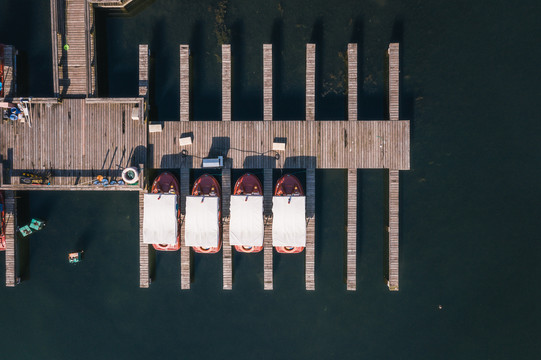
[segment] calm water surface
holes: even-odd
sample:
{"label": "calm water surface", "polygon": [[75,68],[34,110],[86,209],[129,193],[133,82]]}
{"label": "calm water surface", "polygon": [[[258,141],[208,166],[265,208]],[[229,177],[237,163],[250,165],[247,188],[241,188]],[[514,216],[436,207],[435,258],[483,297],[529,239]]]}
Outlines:
{"label": "calm water surface", "polygon": [[[539,115],[535,106],[541,94],[538,86],[541,30],[537,23],[541,8],[539,1],[325,1],[229,1],[222,21],[218,1],[145,1],[129,16],[98,14],[100,94],[112,96],[135,96],[137,91],[137,50],[140,43],[149,43],[152,53],[151,101],[153,119],[178,120],[179,43],[189,43],[192,52],[194,120],[220,119],[220,44],[225,38],[233,47],[233,119],[262,119],[262,43],[274,43],[275,119],[303,119],[305,43],[314,41],[318,46],[317,119],[344,119],[346,108],[344,89],[345,63],[343,59],[348,41],[359,43],[359,112],[362,119],[385,118],[385,51],[390,41],[401,42],[401,118],[412,120],[411,170],[401,173],[401,242],[400,293],[388,292],[384,279],[385,172],[374,170],[359,171],[358,292],[346,292],[344,283],[345,171],[317,170],[316,292],[304,291],[304,256],[275,256],[274,292],[263,292],[262,255],[235,255],[234,291],[221,291],[221,255],[195,257],[195,280],[190,291],[180,291],[180,254],[157,254],[155,281],[149,290],[138,289],[138,235],[137,198],[134,194],[20,193],[21,222],[35,216],[49,220],[45,230],[20,243],[22,283],[15,289],[1,288],[0,359],[153,359],[158,358],[329,359],[534,359],[540,357],[541,318],[539,285],[538,203],[540,195]],[[20,92],[36,96],[52,95],[49,14],[48,0],[0,1],[0,41],[20,48]],[[79,266],[69,266],[65,259],[67,251],[84,247],[87,257]],[[28,19],[23,26],[15,19],[23,14]]]}

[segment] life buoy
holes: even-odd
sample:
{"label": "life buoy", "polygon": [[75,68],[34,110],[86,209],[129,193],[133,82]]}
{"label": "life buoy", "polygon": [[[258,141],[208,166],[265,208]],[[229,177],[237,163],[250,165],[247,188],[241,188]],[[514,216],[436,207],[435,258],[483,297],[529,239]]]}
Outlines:
{"label": "life buoy", "polygon": [[139,179],[139,176],[137,168],[133,167],[127,167],[129,168],[125,168],[122,172],[122,178],[125,183],[131,185],[137,183]]}

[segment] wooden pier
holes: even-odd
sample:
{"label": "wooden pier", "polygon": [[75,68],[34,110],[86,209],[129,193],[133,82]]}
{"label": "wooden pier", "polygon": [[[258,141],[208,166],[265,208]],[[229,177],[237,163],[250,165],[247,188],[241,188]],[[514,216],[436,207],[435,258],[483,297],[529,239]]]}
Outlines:
{"label": "wooden pier", "polygon": [[[264,290],[273,290],[272,202],[273,188],[273,169],[306,169],[306,218],[305,281],[307,290],[315,290],[315,168],[334,168],[347,169],[347,236],[346,281],[348,291],[357,289],[357,169],[387,169],[389,173],[389,290],[399,290],[399,171],[410,169],[410,121],[399,119],[399,44],[390,44],[388,51],[389,71],[389,120],[358,121],[358,73],[357,44],[349,44],[347,48],[348,72],[348,120],[317,121],[315,110],[316,86],[316,44],[306,44],[306,117],[297,121],[273,121],[273,44],[263,44],[263,121],[232,121],[231,98],[232,65],[231,48],[228,44],[222,46],[222,121],[190,121],[190,57],[188,45],[179,45],[180,78],[179,121],[166,122],[149,132],[147,104],[149,91],[149,49],[147,45],[139,45],[139,83],[134,98],[99,98],[96,92],[96,69],[94,7],[124,8],[132,0],[50,0],[53,80],[54,98],[32,98],[28,103],[29,116],[26,121],[4,122],[0,125],[0,180],[0,189],[6,193],[6,286],[16,285],[16,213],[15,190],[125,190],[138,191],[140,218],[140,287],[149,287],[151,270],[149,266],[150,247],[142,242],[144,178],[139,186],[96,186],[91,184],[99,174],[110,180],[118,180],[124,168],[131,166],[149,169],[180,169],[181,289],[189,289],[191,281],[191,249],[185,246],[185,231],[186,197],[189,193],[191,169],[202,168],[202,159],[223,156],[225,166],[222,170],[223,289],[233,289],[232,248],[229,241],[229,204],[231,189],[231,169],[247,168],[264,170]],[[5,97],[15,104],[24,100],[16,97],[16,50],[10,46],[4,48]],[[51,186],[35,186],[20,184],[20,177],[26,172],[51,175]],[[181,147],[179,139],[190,137],[189,145],[184,140]],[[276,142],[285,144],[285,150],[275,146]]]}
{"label": "wooden pier", "polygon": [[16,256],[17,244],[17,221],[16,223],[17,207],[16,200],[14,191],[5,191],[5,204],[6,240],[5,260],[6,272],[6,287],[14,287],[17,282],[17,266],[16,262],[17,254]]}
{"label": "wooden pier", "polygon": [[315,120],[315,79],[316,45],[314,44],[307,44],[306,47],[306,120]]}
{"label": "wooden pier", "polygon": [[231,169],[226,167],[222,171],[222,224],[223,252],[223,289],[228,290],[232,289],[233,278],[232,273],[233,273],[232,264],[232,247],[230,244],[230,235],[229,231],[230,219],[230,209],[231,187]]}
{"label": "wooden pier", "polygon": [[190,121],[190,92],[189,80],[190,76],[189,63],[189,45],[180,45],[180,121]]}
{"label": "wooden pier", "polygon": [[272,232],[272,208],[273,186],[273,172],[271,168],[264,168],[264,185],[263,183],[264,190],[264,290],[273,290],[273,255]]}
{"label": "wooden pier", "polygon": [[181,168],[180,171],[181,210],[181,250],[180,248],[181,256],[181,289],[190,289],[191,277],[191,247],[185,245],[185,226],[186,204],[186,196],[189,195],[190,179],[190,170],[186,168]]}
{"label": "wooden pier", "polygon": [[305,278],[306,290],[315,290],[315,223],[316,219],[315,212],[315,168],[308,168],[306,171],[306,219],[307,227],[306,232],[305,265]]}

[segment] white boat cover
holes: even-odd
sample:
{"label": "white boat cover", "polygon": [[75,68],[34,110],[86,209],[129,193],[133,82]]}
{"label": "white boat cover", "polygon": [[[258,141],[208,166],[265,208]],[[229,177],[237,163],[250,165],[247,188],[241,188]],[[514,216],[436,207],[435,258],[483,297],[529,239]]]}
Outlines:
{"label": "white boat cover", "polygon": [[306,243],[306,228],[305,205],[305,196],[273,196],[273,221],[272,228],[273,246],[282,246],[305,247]]}
{"label": "white boat cover", "polygon": [[176,244],[178,232],[177,205],[177,195],[171,194],[157,194],[152,193],[148,194],[144,194],[144,207],[143,230],[143,242],[147,244],[165,244],[172,245]]}
{"label": "white boat cover", "polygon": [[186,201],[185,246],[192,246],[209,248],[218,246],[219,234],[219,222],[218,218],[219,214],[219,197],[203,196],[187,196]]}
{"label": "white boat cover", "polygon": [[230,212],[230,244],[242,246],[263,246],[264,227],[263,220],[263,196],[249,195],[231,195]]}

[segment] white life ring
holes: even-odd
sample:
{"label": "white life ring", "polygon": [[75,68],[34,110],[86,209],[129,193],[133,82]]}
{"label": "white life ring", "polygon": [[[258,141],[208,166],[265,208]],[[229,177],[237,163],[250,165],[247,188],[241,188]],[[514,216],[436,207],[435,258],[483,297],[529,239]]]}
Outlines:
{"label": "white life ring", "polygon": [[127,167],[129,168],[125,168],[122,172],[122,178],[125,183],[131,185],[137,183],[139,179],[138,169],[134,167]]}

